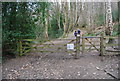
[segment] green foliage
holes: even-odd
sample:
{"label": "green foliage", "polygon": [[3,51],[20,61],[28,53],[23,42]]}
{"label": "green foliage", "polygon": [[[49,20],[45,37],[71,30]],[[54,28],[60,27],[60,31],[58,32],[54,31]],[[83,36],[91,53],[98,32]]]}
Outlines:
{"label": "green foliage", "polygon": [[[96,22],[97,26],[101,26],[105,24],[104,21],[105,23],[105,15],[104,14],[100,14],[98,17],[97,21]],[[116,10],[112,12],[113,23],[114,22],[118,22],[119,17],[118,16],[118,10]]]}
{"label": "green foliage", "polygon": [[118,14],[118,10],[116,10],[112,12],[113,22],[118,22],[119,17]]}
{"label": "green foliage", "polygon": [[63,29],[62,16],[60,14],[60,29],[58,25],[57,19],[53,17],[51,21],[50,20],[51,24],[51,25],[48,30],[48,34],[50,39],[54,38],[58,38],[58,37],[62,36],[64,30]]}
{"label": "green foliage", "polygon": [[101,26],[104,25],[105,17],[102,13],[100,16],[99,14],[97,21],[96,22],[97,26]]}
{"label": "green foliage", "polygon": [[[50,3],[46,2],[39,2],[35,3],[36,7],[34,8],[35,12],[34,10],[33,15],[37,16],[35,17],[33,17],[34,22],[36,22],[37,23],[34,30],[35,34],[38,40],[39,38],[39,41],[42,41],[40,42],[44,41],[45,37],[44,30],[45,32],[45,21],[46,23],[45,19],[49,14],[48,15],[48,11],[50,7]],[[50,25],[49,22],[48,25]],[[41,38],[42,38],[42,39],[41,40]]]}
{"label": "green foliage", "polygon": [[[2,34],[3,40],[3,54],[12,54],[16,53],[16,42],[20,39],[35,38],[34,30],[33,32],[35,26],[32,20],[30,15],[30,11],[28,7],[29,3],[23,2],[25,3],[19,3],[13,2],[11,3],[3,3],[2,6],[3,6],[2,13],[2,19],[3,17],[2,24],[3,30]],[[8,51],[6,52],[7,49],[13,49],[13,51]]]}
{"label": "green foliage", "polygon": [[58,20],[54,19],[51,21],[51,28],[50,26],[48,30],[48,34],[51,40],[51,38],[56,38],[60,37],[63,33],[63,28],[59,28],[58,25],[57,21]]}
{"label": "green foliage", "polygon": [[[18,3],[20,2],[13,2],[9,3],[5,2],[7,3],[2,3],[2,24],[3,30],[2,34],[3,40],[3,55],[7,54],[11,54],[12,56],[16,54],[17,54],[17,42],[21,39],[35,39],[36,37],[40,39],[39,42],[43,42],[44,40],[45,23],[45,18],[49,15],[47,10],[50,9],[50,4],[47,2],[32,3],[28,2]],[[62,35],[63,31],[62,17],[60,17],[60,22],[61,28],[59,28],[57,21],[57,20],[53,15],[49,20],[50,23],[48,24],[49,26],[48,32],[50,39],[53,38],[57,38]],[[13,49],[9,51],[5,51],[9,49]],[[31,12],[33,12],[32,16],[31,13]],[[24,49],[27,50],[29,49]],[[33,16],[34,15],[36,16]],[[35,24],[36,23],[38,24]]]}
{"label": "green foliage", "polygon": [[117,24],[116,23],[113,27],[113,31],[112,35],[115,36],[120,35],[120,30],[119,32],[120,26]]}

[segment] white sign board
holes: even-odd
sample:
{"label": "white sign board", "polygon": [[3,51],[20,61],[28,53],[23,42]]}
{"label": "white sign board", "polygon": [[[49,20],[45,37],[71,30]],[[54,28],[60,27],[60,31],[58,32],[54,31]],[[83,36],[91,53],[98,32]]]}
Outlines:
{"label": "white sign board", "polygon": [[73,50],[74,48],[74,44],[67,44],[67,48],[68,50],[72,49]]}
{"label": "white sign board", "polygon": [[77,37],[80,37],[79,33],[78,35],[77,33]]}

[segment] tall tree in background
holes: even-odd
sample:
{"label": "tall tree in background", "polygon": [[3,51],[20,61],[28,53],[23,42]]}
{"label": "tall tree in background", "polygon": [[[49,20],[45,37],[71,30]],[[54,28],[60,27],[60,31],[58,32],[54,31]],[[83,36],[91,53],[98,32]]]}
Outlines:
{"label": "tall tree in background", "polygon": [[45,38],[48,39],[49,38],[48,35],[48,28],[49,24],[48,26],[49,22],[49,11],[50,10],[46,9],[46,13],[45,22]]}
{"label": "tall tree in background", "polygon": [[42,2],[41,4],[40,2],[42,13],[42,20],[43,24],[42,22],[43,28],[45,27],[44,31],[44,35],[47,40],[48,38],[48,30],[49,18],[49,12],[48,5],[50,5],[46,2]]}
{"label": "tall tree in background", "polygon": [[112,35],[113,30],[113,26],[112,13],[111,6],[111,2],[106,2],[106,35]]}
{"label": "tall tree in background", "polygon": [[67,33],[68,25],[68,3],[66,2],[65,1],[62,5],[63,17],[64,18],[63,21],[63,29],[64,27],[63,37],[65,37]]}
{"label": "tall tree in background", "polygon": [[[106,35],[112,36],[113,30],[113,20],[112,15],[111,2],[106,2],[106,26],[105,31]],[[108,42],[109,43],[113,43],[115,40],[110,38]]]}

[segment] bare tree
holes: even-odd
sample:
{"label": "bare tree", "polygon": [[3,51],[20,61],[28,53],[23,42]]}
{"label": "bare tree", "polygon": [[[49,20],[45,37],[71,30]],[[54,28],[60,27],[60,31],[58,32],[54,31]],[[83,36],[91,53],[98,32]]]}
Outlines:
{"label": "bare tree", "polygon": [[67,34],[67,32],[69,27],[68,26],[68,4],[69,3],[65,2],[63,3],[62,4],[63,17],[63,26],[64,30],[62,38],[63,36],[64,38]]}
{"label": "bare tree", "polygon": [[112,15],[111,6],[111,2],[106,2],[106,35],[112,35],[113,30],[113,26]]}

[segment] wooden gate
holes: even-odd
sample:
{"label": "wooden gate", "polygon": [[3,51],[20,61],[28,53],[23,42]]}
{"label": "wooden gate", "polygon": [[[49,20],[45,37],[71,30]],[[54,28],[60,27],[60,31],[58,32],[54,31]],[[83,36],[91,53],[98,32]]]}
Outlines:
{"label": "wooden gate", "polygon": [[[120,46],[120,45],[116,44],[108,44],[107,45],[106,40],[112,38],[112,39],[116,38],[115,39],[119,37],[106,36],[105,37],[102,33],[101,36],[86,36],[88,37],[78,35],[76,38],[72,39],[57,39],[50,41],[52,40],[46,40],[48,41],[44,43],[40,43],[38,40],[32,39],[23,39],[18,42],[17,49],[18,55],[23,55],[29,52],[33,49],[34,49],[34,52],[51,52],[51,53],[55,52],[59,52],[63,53],[67,52],[68,53],[75,52],[74,55],[76,59],[77,57],[77,55],[81,54],[85,54],[87,52],[92,52],[90,51],[95,50],[99,52],[100,54],[100,56],[105,55],[107,55],[111,53],[109,52],[120,54],[119,52],[120,52],[119,50],[115,51],[116,50],[107,50],[108,47],[113,46]],[[73,50],[71,51],[72,50],[67,50],[67,44],[74,44],[75,46]],[[111,55],[113,55],[112,53]]]}
{"label": "wooden gate", "polygon": [[[70,53],[71,53],[75,52],[74,55],[76,59],[77,55],[76,57],[76,48],[77,48],[76,44],[79,45],[76,43],[76,39],[61,39],[49,40],[45,41],[47,42],[41,43],[37,40],[33,39],[23,39],[19,41],[17,47],[18,55],[20,55],[20,56],[30,52],[32,49],[32,52],[39,52],[43,53],[44,52],[48,52],[52,53],[56,52],[59,53],[57,52],[63,53],[67,53],[65,52]],[[67,49],[67,44],[74,44],[74,49]]]}
{"label": "wooden gate", "polygon": [[[100,56],[106,55],[113,55],[120,54],[120,50],[119,47],[120,45],[118,43],[114,44],[112,44],[108,43],[109,38],[110,39],[115,39],[113,40],[117,39],[118,41],[118,37],[116,36],[117,37],[113,36],[104,36],[103,32],[101,35],[102,36],[91,36],[87,37],[83,36],[81,37],[82,41],[81,46],[81,50],[82,54],[85,54],[87,52],[92,52],[90,51],[95,50],[99,52],[100,54]],[[114,47],[117,46],[116,49],[115,51],[115,48],[112,47]],[[108,47],[111,47],[109,50]],[[111,53],[112,51],[112,54]]]}
{"label": "wooden gate", "polygon": [[82,54],[87,53],[85,52],[90,52],[94,50],[98,51],[99,53],[100,51],[100,38],[102,37],[98,36],[91,36],[87,37],[89,36],[85,37],[84,36],[80,38],[82,39],[81,50]]}

